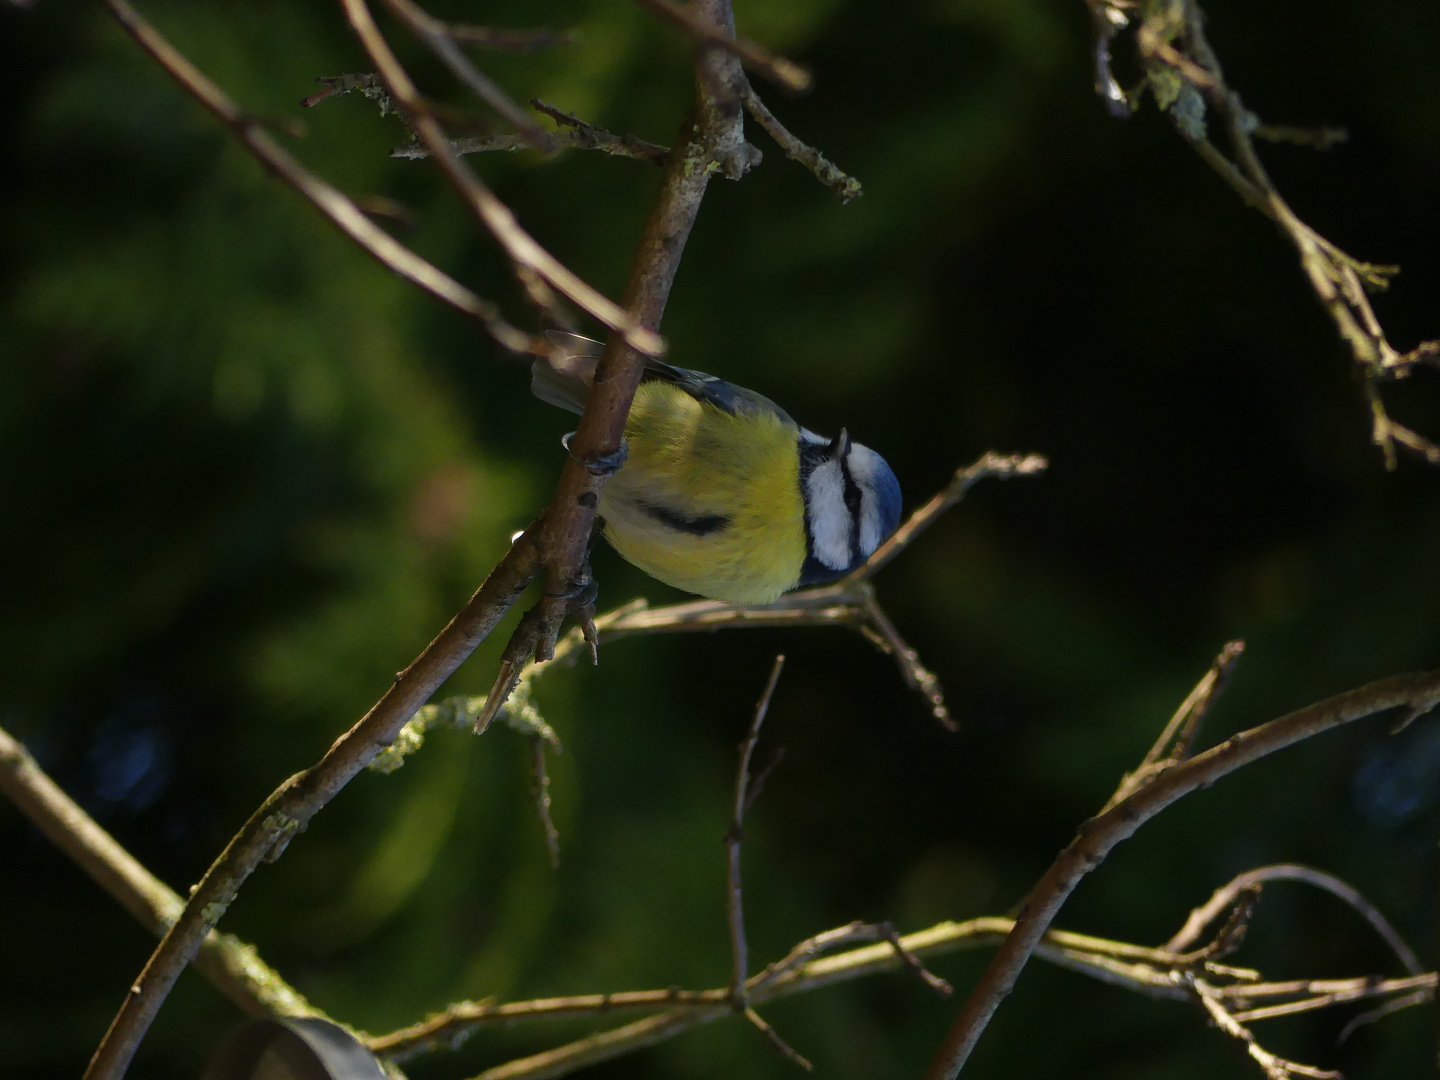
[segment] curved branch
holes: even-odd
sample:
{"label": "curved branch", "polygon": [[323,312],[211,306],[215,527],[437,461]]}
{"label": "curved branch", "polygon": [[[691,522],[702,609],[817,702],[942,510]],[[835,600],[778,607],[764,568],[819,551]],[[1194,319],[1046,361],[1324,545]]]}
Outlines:
{"label": "curved branch", "polygon": [[1049,925],[1075,886],[1118,844],[1175,801],[1262,757],[1341,725],[1394,708],[1427,709],[1440,702],[1440,672],[1435,671],[1394,676],[1336,696],[1241,733],[1187,761],[1175,764],[1153,778],[1148,784],[1082,825],[1077,835],[1021,903],[1017,923],[975,987],[926,1075],[928,1080],[949,1080],[957,1075],[989,1021],[1009,992]]}
{"label": "curved branch", "polygon": [[1189,947],[1215,918],[1229,907],[1241,892],[1256,885],[1271,881],[1296,881],[1328,892],[1347,904],[1366,920],[1392,951],[1408,973],[1414,977],[1424,971],[1416,955],[1385,916],[1353,886],[1334,875],[1309,867],[1293,864],[1278,864],[1250,870],[1239,875],[1216,891],[1204,905],[1194,910],[1183,927],[1164,947],[1171,951],[1179,952]]}

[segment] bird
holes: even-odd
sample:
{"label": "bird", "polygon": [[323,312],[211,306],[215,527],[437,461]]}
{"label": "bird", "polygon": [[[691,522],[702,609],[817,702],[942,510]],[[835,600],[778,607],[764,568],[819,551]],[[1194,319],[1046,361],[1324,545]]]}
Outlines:
{"label": "bird", "polygon": [[[735,604],[766,604],[795,588],[832,581],[859,567],[898,527],[902,496],[896,476],[880,454],[851,439],[844,429],[832,440],[806,429],[768,398],[715,376],[648,358],[624,430],[623,461],[604,485],[597,507],[602,535],[622,557],[655,579],[690,593]],[[531,390],[540,401],[582,414],[603,346],[600,342],[560,330],[547,330],[548,349],[533,360]]]}

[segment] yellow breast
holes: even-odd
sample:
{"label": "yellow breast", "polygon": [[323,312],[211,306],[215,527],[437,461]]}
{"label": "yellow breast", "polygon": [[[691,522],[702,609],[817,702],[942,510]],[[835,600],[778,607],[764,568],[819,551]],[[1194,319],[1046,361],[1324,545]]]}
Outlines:
{"label": "yellow breast", "polygon": [[800,491],[796,428],[773,414],[736,416],[699,401],[669,383],[657,380],[640,385],[625,429],[630,453],[625,466],[607,482],[598,509],[605,522],[604,536],[623,557],[658,580],[690,592],[736,603],[766,603],[797,584],[806,552],[803,498]]}

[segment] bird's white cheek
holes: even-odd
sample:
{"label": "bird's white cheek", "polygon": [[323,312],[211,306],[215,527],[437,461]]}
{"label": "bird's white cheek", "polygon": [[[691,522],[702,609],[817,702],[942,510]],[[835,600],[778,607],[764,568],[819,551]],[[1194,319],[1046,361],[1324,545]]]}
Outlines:
{"label": "bird's white cheek", "polygon": [[842,570],[850,565],[850,542],[851,518],[844,505],[844,486],[839,462],[827,461],[813,469],[806,481],[809,512],[809,524],[815,557],[831,569]]}

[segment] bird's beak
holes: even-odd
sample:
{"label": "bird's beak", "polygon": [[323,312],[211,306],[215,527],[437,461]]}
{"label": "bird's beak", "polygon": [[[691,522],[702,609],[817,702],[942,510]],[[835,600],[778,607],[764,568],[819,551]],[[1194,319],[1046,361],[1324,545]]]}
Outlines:
{"label": "bird's beak", "polygon": [[829,456],[836,460],[841,460],[849,453],[851,445],[847,431],[843,427],[839,434],[831,443],[828,449]]}

